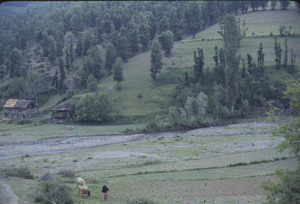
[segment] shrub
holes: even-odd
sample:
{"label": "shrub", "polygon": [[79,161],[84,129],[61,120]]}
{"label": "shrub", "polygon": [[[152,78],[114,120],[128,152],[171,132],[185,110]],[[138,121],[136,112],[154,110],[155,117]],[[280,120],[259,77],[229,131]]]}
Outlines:
{"label": "shrub", "polygon": [[76,112],[78,121],[85,122],[105,122],[110,120],[113,109],[112,106],[112,101],[109,95],[107,94],[88,94],[83,97],[79,101],[76,106]]}
{"label": "shrub", "polygon": [[37,192],[35,196],[35,201],[38,202],[50,204],[52,203],[69,204],[73,204],[74,202],[71,196],[72,188],[69,187],[65,185],[61,184],[57,182],[50,182],[44,181],[40,183],[37,189]]}
{"label": "shrub", "polygon": [[23,120],[19,120],[17,123],[17,125],[21,125],[30,124],[32,123],[32,121],[28,119],[21,119]]}
{"label": "shrub", "polygon": [[63,170],[65,171],[60,171],[59,174],[64,177],[74,178],[75,176],[74,172],[73,172],[69,170]]}
{"label": "shrub", "polygon": [[137,198],[139,199],[127,200],[127,202],[125,203],[130,204],[153,204],[157,203],[153,201],[145,198]]}
{"label": "shrub", "polygon": [[55,181],[54,180],[50,173],[49,172],[45,174],[41,177],[42,182],[43,181],[49,181],[47,182],[51,181]]}
{"label": "shrub", "polygon": [[28,179],[33,179],[34,177],[33,175],[27,167],[27,166],[25,167],[16,168],[10,169],[5,169],[4,171],[6,176],[16,177]]}

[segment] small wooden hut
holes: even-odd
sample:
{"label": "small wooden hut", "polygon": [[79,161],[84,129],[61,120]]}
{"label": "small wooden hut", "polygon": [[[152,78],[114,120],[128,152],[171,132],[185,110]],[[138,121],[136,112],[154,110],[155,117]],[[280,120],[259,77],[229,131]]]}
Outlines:
{"label": "small wooden hut", "polygon": [[14,119],[23,119],[28,118],[38,113],[38,108],[34,103],[32,100],[27,100],[13,99],[8,99],[3,107],[4,109],[4,116],[5,118]]}
{"label": "small wooden hut", "polygon": [[58,123],[62,123],[67,121],[72,117],[74,112],[74,108],[72,103],[64,102],[66,103],[62,103],[56,106],[52,109],[51,108],[52,114],[52,118],[53,122]]}

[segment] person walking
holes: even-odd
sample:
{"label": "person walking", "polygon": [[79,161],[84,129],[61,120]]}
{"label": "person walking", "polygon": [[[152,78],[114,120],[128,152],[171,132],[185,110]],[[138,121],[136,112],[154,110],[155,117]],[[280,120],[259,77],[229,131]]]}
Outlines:
{"label": "person walking", "polygon": [[107,200],[108,196],[108,192],[109,190],[107,186],[105,184],[102,188],[103,198],[105,200]]}

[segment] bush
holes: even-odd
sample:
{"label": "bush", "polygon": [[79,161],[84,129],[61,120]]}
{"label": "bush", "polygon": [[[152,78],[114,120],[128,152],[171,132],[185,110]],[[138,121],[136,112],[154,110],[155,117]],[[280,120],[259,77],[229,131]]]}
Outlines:
{"label": "bush", "polygon": [[65,185],[61,184],[57,182],[52,182],[44,181],[40,183],[37,189],[37,192],[35,196],[35,201],[47,204],[52,204],[53,202],[63,204],[73,204],[74,202],[71,196],[72,188],[69,187]]}
{"label": "bush", "polygon": [[138,198],[140,199],[127,200],[127,202],[125,203],[130,204],[153,204],[157,203],[153,201],[145,198]]}
{"label": "bush", "polygon": [[19,167],[21,168],[5,169],[4,172],[6,176],[16,177],[28,179],[33,179],[34,177],[33,175],[27,167]]}
{"label": "bush", "polygon": [[83,97],[82,97],[76,106],[76,113],[78,121],[85,122],[105,122],[110,120],[113,109],[112,105],[112,101],[108,94],[87,94]]}
{"label": "bush", "polygon": [[64,177],[74,178],[75,176],[74,172],[66,170],[62,171],[60,171],[59,174]]}
{"label": "bush", "polygon": [[21,125],[30,124],[32,123],[32,121],[28,119],[21,119],[23,120],[19,120],[17,123],[17,125]]}

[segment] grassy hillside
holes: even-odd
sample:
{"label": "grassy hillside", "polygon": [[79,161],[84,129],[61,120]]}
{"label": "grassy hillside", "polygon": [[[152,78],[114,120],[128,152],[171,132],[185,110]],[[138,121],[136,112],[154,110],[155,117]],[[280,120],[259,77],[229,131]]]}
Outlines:
{"label": "grassy hillside", "polygon": [[[124,79],[121,90],[117,90],[112,76],[102,80],[98,86],[102,90],[109,90],[113,94],[115,106],[118,113],[128,117],[134,117],[153,116],[162,111],[166,111],[172,104],[172,92],[174,89],[178,75],[183,75],[185,71],[192,69],[194,63],[193,56],[193,51],[199,47],[204,49],[205,65],[205,71],[207,66],[212,73],[214,65],[213,57],[215,44],[219,47],[223,47],[223,42],[217,32],[220,25],[216,24],[197,34],[194,38],[188,37],[179,42],[175,43],[171,56],[167,58],[163,58],[164,65],[161,75],[160,73],[156,82],[152,80],[150,74],[150,51],[142,53],[130,59],[124,66]],[[274,35],[279,35],[278,27],[284,24],[287,28],[292,25],[292,33],[300,33],[300,25],[298,21],[300,14],[296,9],[290,9],[286,11],[277,10],[273,11],[269,11],[251,12],[237,17],[246,21],[246,25],[249,29],[246,36],[241,42],[240,53],[242,58],[246,59],[247,53],[251,54],[253,58],[253,62],[256,62],[256,55],[260,42],[262,42],[265,55],[265,65],[270,67],[275,65],[274,56],[274,37],[270,36],[270,32]],[[287,36],[279,36],[278,43],[279,41],[283,50],[284,48],[284,40],[288,38],[288,50],[293,49],[296,56],[296,65],[300,65],[300,38],[293,38]],[[267,68],[273,82],[277,80],[284,81],[291,76],[284,71]],[[143,95],[142,100],[137,97],[138,93]],[[288,63],[291,61],[289,57]]]}

